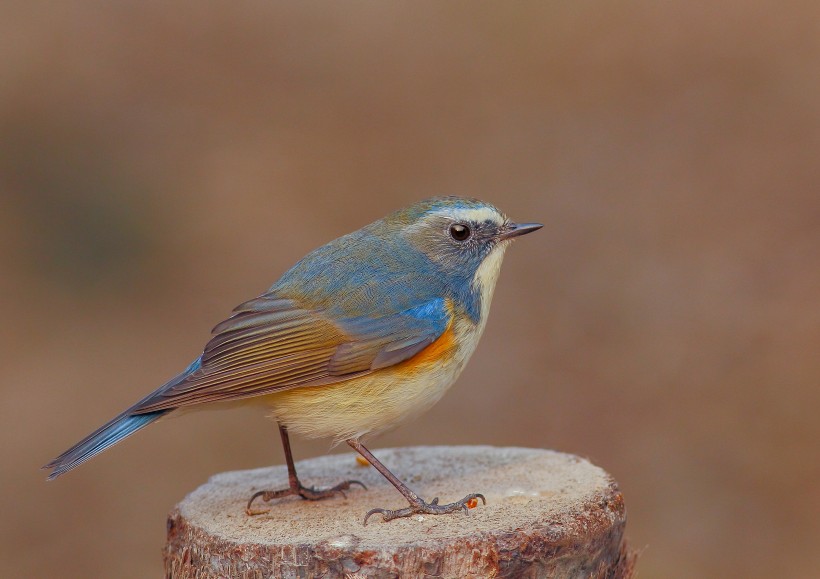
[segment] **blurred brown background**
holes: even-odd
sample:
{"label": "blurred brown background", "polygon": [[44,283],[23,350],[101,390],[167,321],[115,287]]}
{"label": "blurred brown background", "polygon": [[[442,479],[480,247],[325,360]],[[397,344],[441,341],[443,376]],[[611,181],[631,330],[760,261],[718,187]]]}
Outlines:
{"label": "blurred brown background", "polygon": [[[215,472],[283,461],[274,426],[252,410],[196,414],[154,426],[55,483],[46,483],[40,465],[186,366],[201,351],[210,330],[234,305],[261,292],[307,251],[419,198],[440,194],[468,195],[494,202],[515,219],[541,221],[547,226],[509,251],[486,335],[471,365],[445,399],[420,419],[374,441],[373,448],[417,444],[484,444],[547,447],[585,455],[614,474],[626,494],[631,542],[643,550],[639,577],[816,577],[820,573],[818,457],[820,394],[820,9],[816,2],[612,2],[578,0],[546,3],[410,2],[95,3],[5,2],[0,12],[0,425],[2,512],[0,519],[0,577],[159,577],[166,513],[176,501]],[[295,442],[300,459],[328,452],[328,442]]]}

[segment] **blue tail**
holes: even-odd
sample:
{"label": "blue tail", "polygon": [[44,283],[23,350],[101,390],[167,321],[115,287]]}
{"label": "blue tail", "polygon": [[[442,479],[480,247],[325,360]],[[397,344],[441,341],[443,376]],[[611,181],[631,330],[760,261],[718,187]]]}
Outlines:
{"label": "blue tail", "polygon": [[53,469],[47,480],[52,480],[80,465],[120,441],[160,418],[168,411],[160,411],[151,413],[132,415],[124,413],[115,418],[51,461],[42,468]]}
{"label": "blue tail", "polygon": [[127,437],[150,424],[174,409],[140,413],[138,409],[140,405],[183,381],[200,367],[199,357],[185,371],[168,382],[151,394],[98,429],[45,465],[43,469],[53,469],[47,480],[52,480],[73,469]]}

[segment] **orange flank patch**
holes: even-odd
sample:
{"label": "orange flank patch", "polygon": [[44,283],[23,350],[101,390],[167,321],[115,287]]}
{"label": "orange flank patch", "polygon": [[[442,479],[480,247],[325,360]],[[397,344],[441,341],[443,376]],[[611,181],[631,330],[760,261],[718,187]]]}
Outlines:
{"label": "orange flank patch", "polygon": [[424,365],[439,361],[443,357],[448,355],[455,347],[455,337],[451,324],[439,338],[411,358],[403,362],[400,366],[409,367],[413,367],[417,365]]}

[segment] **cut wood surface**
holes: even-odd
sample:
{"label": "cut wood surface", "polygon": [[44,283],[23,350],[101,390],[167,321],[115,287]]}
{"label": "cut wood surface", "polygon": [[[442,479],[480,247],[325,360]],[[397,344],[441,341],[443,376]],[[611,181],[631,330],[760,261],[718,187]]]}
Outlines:
{"label": "cut wood surface", "polygon": [[605,471],[576,456],[538,449],[464,446],[456,447],[415,447],[374,450],[374,454],[424,499],[439,497],[442,503],[453,502],[472,492],[482,493],[488,501],[465,514],[419,515],[384,523],[379,515],[372,516],[365,527],[362,522],[370,508],[405,508],[405,499],[372,467],[361,465],[351,452],[296,462],[296,469],[303,484],[326,488],[346,479],[359,479],[367,485],[367,491],[355,487],[345,495],[316,502],[290,497],[253,505],[265,513],[250,517],[244,510],[249,497],[258,490],[287,487],[287,472],[284,466],[223,473],[215,476],[180,502],[169,515],[165,562],[167,578],[250,577],[254,578],[365,577],[543,577],[630,578],[635,561],[624,541],[626,516],[623,498],[614,480]]}

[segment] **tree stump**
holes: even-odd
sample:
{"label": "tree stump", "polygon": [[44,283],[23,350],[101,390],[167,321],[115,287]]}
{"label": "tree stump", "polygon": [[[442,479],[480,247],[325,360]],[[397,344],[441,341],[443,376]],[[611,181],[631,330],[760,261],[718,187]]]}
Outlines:
{"label": "tree stump", "polygon": [[576,456],[539,449],[463,446],[459,447],[415,447],[377,450],[373,453],[428,502],[438,495],[442,503],[455,501],[472,492],[483,493],[488,501],[464,513],[434,516],[420,515],[384,523],[379,515],[372,516],[365,527],[362,523],[365,514],[374,507],[397,508],[406,506],[406,500],[373,468],[359,463],[352,453],[320,457],[296,463],[297,471],[303,484],[326,488],[346,479],[359,479],[367,485],[367,491],[355,487],[343,496],[314,502],[290,497],[254,505],[268,511],[251,517],[245,511],[247,500],[256,490],[286,488],[288,475],[285,466],[217,474],[173,508],[168,520],[168,538],[164,553],[166,576],[173,579],[230,577],[253,578],[477,577],[624,578],[631,577],[636,557],[627,549],[624,537],[626,517],[623,499],[615,481],[605,471]]}

